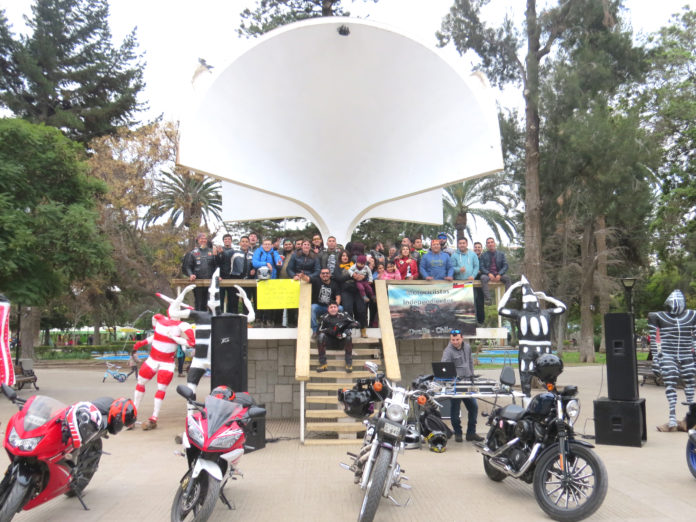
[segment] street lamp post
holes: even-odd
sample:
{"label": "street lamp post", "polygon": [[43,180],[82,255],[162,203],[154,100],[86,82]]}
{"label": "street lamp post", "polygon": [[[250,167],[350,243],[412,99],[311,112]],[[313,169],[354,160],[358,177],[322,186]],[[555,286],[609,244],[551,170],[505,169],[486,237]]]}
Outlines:
{"label": "street lamp post", "polygon": [[625,290],[626,304],[627,311],[632,314],[633,313],[632,294],[633,288],[638,278],[630,277],[625,277],[621,279],[621,281],[623,286]]}

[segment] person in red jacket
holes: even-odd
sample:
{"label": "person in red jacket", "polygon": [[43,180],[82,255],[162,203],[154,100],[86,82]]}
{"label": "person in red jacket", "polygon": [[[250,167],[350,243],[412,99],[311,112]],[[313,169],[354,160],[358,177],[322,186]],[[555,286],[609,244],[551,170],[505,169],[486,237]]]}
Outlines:
{"label": "person in red jacket", "polygon": [[400,256],[396,258],[395,262],[397,270],[399,271],[402,280],[418,279],[418,264],[416,260],[412,258],[410,248],[406,245],[401,245]]}

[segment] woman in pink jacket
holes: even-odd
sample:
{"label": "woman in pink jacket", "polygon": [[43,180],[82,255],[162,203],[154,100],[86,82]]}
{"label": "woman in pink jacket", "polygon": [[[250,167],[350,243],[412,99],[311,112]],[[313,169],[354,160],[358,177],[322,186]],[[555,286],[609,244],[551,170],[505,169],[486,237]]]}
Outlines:
{"label": "woman in pink jacket", "polygon": [[402,245],[400,252],[400,256],[395,261],[396,268],[403,280],[418,279],[418,264],[415,259],[411,258],[410,249],[407,245]]}

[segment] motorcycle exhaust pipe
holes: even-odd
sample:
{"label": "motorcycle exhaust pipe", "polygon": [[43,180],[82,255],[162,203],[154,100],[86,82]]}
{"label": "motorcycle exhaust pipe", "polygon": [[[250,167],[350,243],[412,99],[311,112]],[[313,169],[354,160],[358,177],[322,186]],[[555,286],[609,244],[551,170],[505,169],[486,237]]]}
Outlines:
{"label": "motorcycle exhaust pipe", "polygon": [[517,436],[504,445],[499,448],[495,450],[490,449],[487,445],[483,446],[476,446],[475,449],[480,453],[486,456],[491,457],[496,457],[500,455],[515,445],[519,442],[519,438]]}
{"label": "motorcycle exhaust pipe", "polygon": [[518,471],[513,470],[509,465],[500,462],[493,458],[489,459],[489,463],[498,470],[514,478],[520,478],[528,469],[534,461],[541,447],[541,443],[535,443],[528,459]]}

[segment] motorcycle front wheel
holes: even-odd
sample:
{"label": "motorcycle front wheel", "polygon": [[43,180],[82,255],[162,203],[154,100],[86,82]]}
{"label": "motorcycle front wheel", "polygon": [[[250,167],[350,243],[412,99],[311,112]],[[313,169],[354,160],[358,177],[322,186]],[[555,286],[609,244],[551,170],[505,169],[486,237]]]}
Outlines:
{"label": "motorcycle front wheel", "polygon": [[[221,482],[203,471],[196,479],[191,479],[191,472],[189,471],[180,484],[174,498],[171,510],[171,522],[178,522],[186,521],[199,522],[203,522],[209,518],[214,508],[220,494]],[[193,481],[190,490],[188,487],[189,481]]]}
{"label": "motorcycle front wheel", "polygon": [[102,453],[102,439],[98,438],[81,448],[78,463],[73,470],[71,479],[70,488],[64,495],[71,497],[81,494],[83,490],[87,487],[93,476],[97,471]]}
{"label": "motorcycle front wheel", "polygon": [[358,518],[358,522],[372,522],[374,518],[384,490],[390,464],[392,457],[392,450],[381,448],[377,454],[366,488],[360,513]]}
{"label": "motorcycle front wheel", "polygon": [[553,519],[566,522],[581,520],[589,516],[599,508],[607,494],[608,480],[605,466],[595,453],[588,448],[571,442],[566,456],[567,460],[568,476],[564,478],[558,446],[542,455],[536,465],[533,482],[536,500],[543,511]]}
{"label": "motorcycle front wheel", "polygon": [[690,438],[687,440],[686,451],[686,455],[687,465],[692,475],[696,478],[696,444]]}
{"label": "motorcycle front wheel", "polygon": [[14,516],[24,505],[29,494],[30,484],[22,485],[16,480],[11,487],[0,507],[0,522],[9,522]]}

